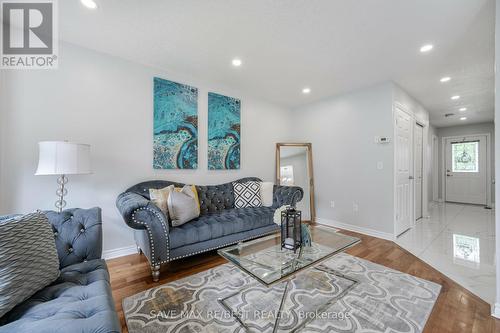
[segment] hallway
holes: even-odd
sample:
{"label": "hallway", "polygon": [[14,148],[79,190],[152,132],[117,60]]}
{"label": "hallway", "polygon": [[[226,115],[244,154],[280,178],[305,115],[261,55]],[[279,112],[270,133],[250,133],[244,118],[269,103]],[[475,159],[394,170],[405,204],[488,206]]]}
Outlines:
{"label": "hallway", "polygon": [[429,209],[430,217],[419,220],[414,227],[395,240],[399,245],[446,275],[490,304],[494,304],[495,294],[495,229],[494,210],[488,210],[479,206],[445,203],[437,203]]}

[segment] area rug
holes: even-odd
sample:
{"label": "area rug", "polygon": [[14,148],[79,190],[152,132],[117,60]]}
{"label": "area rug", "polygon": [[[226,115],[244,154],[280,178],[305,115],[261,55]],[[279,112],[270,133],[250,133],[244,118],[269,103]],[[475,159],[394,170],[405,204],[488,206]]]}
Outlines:
{"label": "area rug", "polygon": [[[298,274],[288,286],[287,297],[283,300],[282,311],[278,312],[285,285],[280,283],[270,288],[266,288],[231,264],[222,265],[210,270],[151,289],[124,299],[123,306],[129,333],[190,332],[272,332],[277,316],[279,323],[275,332],[422,332],[441,289],[441,285],[346,254],[341,253],[322,263],[319,270],[309,269]],[[233,312],[227,311],[218,300],[241,290],[245,291],[227,300]],[[328,272],[341,273],[360,282],[345,293],[353,281],[332,275]],[[321,312],[316,310],[337,296],[342,296]],[[234,318],[234,313],[239,316],[247,328]]]}

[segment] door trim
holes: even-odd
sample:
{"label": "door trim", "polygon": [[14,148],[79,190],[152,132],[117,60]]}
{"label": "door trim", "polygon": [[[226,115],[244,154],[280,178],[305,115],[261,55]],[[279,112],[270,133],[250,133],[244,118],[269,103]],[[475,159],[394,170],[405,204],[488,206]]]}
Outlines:
{"label": "door trim", "polygon": [[[412,227],[416,226],[416,222],[424,218],[425,215],[424,210],[424,181],[428,181],[424,175],[426,171],[424,166],[425,162],[424,157],[426,148],[424,145],[425,126],[416,120],[414,123],[412,143],[413,145],[413,162],[413,174],[414,178],[413,185],[413,199],[414,201],[413,206],[413,210]],[[420,127],[422,131],[421,146],[422,144],[421,155],[421,190],[420,197],[421,202],[420,204],[421,212],[421,216],[417,221],[416,217],[417,215],[416,206],[416,202],[417,198],[416,194],[417,188],[415,180],[416,174],[415,176],[416,165],[417,159],[415,146],[416,142],[415,137],[416,132],[415,131],[416,126]]]}
{"label": "door trim", "polygon": [[441,178],[442,194],[443,202],[446,202],[446,156],[445,151],[446,147],[445,142],[449,139],[465,139],[473,137],[482,136],[486,136],[486,180],[487,184],[486,189],[487,193],[486,194],[487,199],[486,206],[491,208],[492,204],[492,193],[491,189],[492,185],[491,164],[491,133],[480,133],[478,134],[470,134],[466,135],[452,136],[442,137],[441,148]]}
{"label": "door trim", "polygon": [[431,170],[432,178],[432,184],[433,188],[432,191],[433,195],[432,197],[432,201],[439,201],[439,139],[437,135],[432,135],[432,172]]}

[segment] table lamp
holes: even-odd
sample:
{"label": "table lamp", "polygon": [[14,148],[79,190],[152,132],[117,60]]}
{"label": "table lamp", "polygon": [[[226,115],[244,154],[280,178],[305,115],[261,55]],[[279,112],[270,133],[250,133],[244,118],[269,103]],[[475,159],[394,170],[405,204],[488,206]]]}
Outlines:
{"label": "table lamp", "polygon": [[90,161],[90,145],[75,143],[64,141],[44,141],[39,143],[39,160],[37,169],[35,175],[58,175],[57,183],[60,185],[56,192],[58,199],[54,204],[60,213],[67,204],[63,197],[68,194],[65,186],[68,182],[67,175],[84,174],[91,174]]}

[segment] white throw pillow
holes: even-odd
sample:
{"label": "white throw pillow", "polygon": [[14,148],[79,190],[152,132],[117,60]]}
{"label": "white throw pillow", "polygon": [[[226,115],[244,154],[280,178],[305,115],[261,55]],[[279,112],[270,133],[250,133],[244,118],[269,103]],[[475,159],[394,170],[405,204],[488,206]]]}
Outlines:
{"label": "white throw pillow", "polygon": [[273,197],[274,183],[270,182],[262,182],[260,185],[260,193],[262,202],[262,206],[269,207],[273,206]]}
{"label": "white throw pillow", "polygon": [[194,193],[193,186],[185,185],[180,192],[175,190],[170,193],[167,200],[168,211],[172,222],[172,226],[175,227],[179,226],[193,219],[198,217],[200,214],[200,210],[197,197],[197,193]]}

